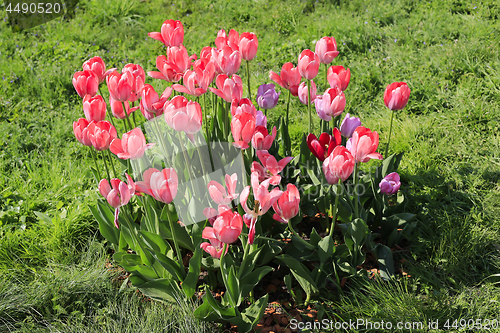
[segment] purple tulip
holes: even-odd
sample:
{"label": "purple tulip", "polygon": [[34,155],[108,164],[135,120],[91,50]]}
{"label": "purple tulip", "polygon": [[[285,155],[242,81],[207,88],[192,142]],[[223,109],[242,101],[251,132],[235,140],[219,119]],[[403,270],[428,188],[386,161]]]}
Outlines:
{"label": "purple tulip", "polygon": [[331,116],[327,115],[324,110],[323,106],[322,95],[318,96],[314,100],[315,106],[317,114],[320,118],[321,119],[328,122],[331,120]]}
{"label": "purple tulip", "polygon": [[360,118],[354,117],[350,117],[350,113],[347,113],[341,124],[340,128],[342,136],[349,138],[351,137],[354,131],[357,127],[361,125],[361,123]]}
{"label": "purple tulip", "polygon": [[382,180],[379,185],[380,187],[381,192],[387,195],[391,195],[397,192],[401,186],[400,177],[397,172],[392,172],[382,179]]}
{"label": "purple tulip", "polygon": [[267,118],[263,113],[263,112],[259,110],[257,111],[256,120],[256,127],[258,126],[262,126],[267,128]]}
{"label": "purple tulip", "polygon": [[279,97],[280,93],[276,92],[275,87],[276,86],[272,83],[268,84],[264,84],[260,86],[259,87],[257,93],[257,98],[256,98],[258,106],[263,109],[270,109],[274,108],[277,104]]}

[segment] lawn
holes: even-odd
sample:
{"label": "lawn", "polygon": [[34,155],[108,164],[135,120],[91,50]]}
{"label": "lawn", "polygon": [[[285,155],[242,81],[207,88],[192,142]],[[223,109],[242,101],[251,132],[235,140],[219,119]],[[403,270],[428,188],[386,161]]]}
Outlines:
{"label": "lawn", "polygon": [[[110,252],[89,209],[100,196],[90,168],[93,163],[91,153],[76,140],[70,124],[83,115],[81,101],[72,84],[73,73],[80,70],[83,61],[99,55],[109,67],[121,68],[128,63],[140,64],[146,72],[156,70],[155,58],[164,52],[164,46],[146,35],[159,29],[165,19],[181,19],[185,29],[184,43],[190,55],[213,43],[219,29],[256,32],[260,43],[250,79],[253,92],[262,83],[270,83],[269,70],[278,72],[285,61],[296,64],[298,54],[324,36],[335,36],[340,54],[333,64],[351,68],[351,81],[346,92],[346,111],[361,118],[363,124],[380,134],[379,152],[385,151],[391,114],[383,102],[384,87],[395,81],[406,81],[412,92],[407,107],[395,113],[390,153],[405,152],[399,170],[403,192],[409,197],[408,211],[417,215],[418,225],[397,255],[397,267],[403,272],[390,282],[379,280],[356,287],[353,281],[343,294],[322,295],[327,318],[348,321],[362,318],[370,321],[413,322],[439,321],[441,326],[450,318],[450,329],[458,331],[462,323],[478,319],[500,320],[500,58],[500,5],[495,1],[379,1],[375,0],[331,1],[214,1],[168,1],[80,0],[73,18],[64,17],[18,33],[7,25],[5,8],[0,4],[3,20],[0,24],[0,231],[0,332],[193,332],[224,331],[223,327],[189,318],[195,305],[183,303],[173,307],[147,300],[120,278],[124,272],[113,265]],[[303,133],[307,133],[307,107],[294,98],[290,106],[290,130],[294,155],[298,152]],[[286,96],[283,92],[277,107],[267,113],[271,122],[286,114]],[[162,91],[166,83],[146,77],[146,81]],[[322,85],[324,67],[319,69],[318,86]],[[244,67],[239,72],[246,84]]]}

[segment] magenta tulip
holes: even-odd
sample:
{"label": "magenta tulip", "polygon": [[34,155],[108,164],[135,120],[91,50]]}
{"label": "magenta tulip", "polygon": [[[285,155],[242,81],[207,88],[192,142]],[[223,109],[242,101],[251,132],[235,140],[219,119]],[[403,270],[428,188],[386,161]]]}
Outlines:
{"label": "magenta tulip", "polygon": [[177,20],[166,20],[162,25],[161,32],[152,32],[148,33],[148,36],[161,42],[167,47],[176,47],[180,46],[183,42],[184,35],[184,31],[183,26],[181,22]]}
{"label": "magenta tulip", "polygon": [[121,159],[129,159],[133,160],[141,158],[144,154],[145,150],[150,148],[156,143],[151,143],[147,144],[143,133],[140,128],[134,128],[134,129],[122,135],[122,139],[117,138],[112,141],[110,147],[111,152]]}
{"label": "magenta tulip", "polygon": [[355,161],[351,153],[343,146],[337,146],[327,158],[323,162],[322,168],[328,183],[332,185],[339,183],[339,178],[343,183],[351,175],[354,169]]}
{"label": "magenta tulip", "polygon": [[85,95],[83,99],[83,110],[86,118],[89,122],[92,121],[98,122],[104,120],[106,115],[106,104],[102,96],[98,95],[93,97],[90,95]]}
{"label": "magenta tulip", "polygon": [[401,184],[400,180],[400,176],[396,172],[392,172],[382,179],[382,180],[379,185],[381,193],[383,193],[387,195],[391,195],[396,193],[400,188]]}
{"label": "magenta tulip", "polygon": [[347,70],[342,66],[332,66],[328,69],[327,74],[327,79],[330,86],[332,88],[338,87],[339,88],[343,91],[345,91],[349,84],[350,80],[350,71],[349,67]]}
{"label": "magenta tulip", "polygon": [[297,215],[299,211],[300,199],[300,194],[298,190],[295,185],[291,184],[287,184],[287,188],[282,194],[278,200],[273,204],[273,208],[275,212],[273,215],[273,219],[282,223],[288,223],[291,219]]}
{"label": "magenta tulip", "polygon": [[409,99],[410,94],[410,90],[408,86],[405,82],[395,82],[389,85],[388,85],[385,91],[384,96],[384,102],[387,107],[392,110],[399,110],[403,109],[406,105]]}
{"label": "magenta tulip", "polygon": [[322,37],[316,44],[315,48],[315,52],[319,58],[319,62],[323,64],[328,64],[332,62],[334,58],[338,56],[339,52],[337,50],[337,45],[335,39],[332,37]]}
{"label": "magenta tulip", "polygon": [[73,85],[76,91],[81,98],[84,98],[85,95],[95,96],[98,90],[99,82],[98,76],[93,72],[89,70],[80,71],[75,73],[72,80]]}
{"label": "magenta tulip", "polygon": [[271,70],[269,74],[269,78],[279,85],[286,89],[290,91],[293,96],[298,96],[298,91],[301,79],[301,76],[298,70],[298,68],[294,68],[293,64],[290,62],[283,64],[281,71],[279,75]]}
{"label": "magenta tulip", "polygon": [[318,73],[319,69],[319,64],[320,64],[318,55],[308,49],[301,51],[298,60],[298,65],[297,67],[299,72],[302,77],[308,80],[314,79]]}

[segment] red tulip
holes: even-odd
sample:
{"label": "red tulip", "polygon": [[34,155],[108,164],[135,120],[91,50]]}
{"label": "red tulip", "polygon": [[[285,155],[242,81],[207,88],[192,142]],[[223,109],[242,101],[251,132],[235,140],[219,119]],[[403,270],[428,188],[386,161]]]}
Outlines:
{"label": "red tulip", "polygon": [[214,93],[218,96],[228,102],[232,102],[235,98],[237,102],[241,101],[243,88],[242,85],[242,80],[238,75],[234,75],[230,78],[224,74],[219,74],[216,79],[216,83],[217,89],[210,87],[210,91]]}
{"label": "red tulip", "polygon": [[[308,99],[308,92],[307,85],[304,81],[299,85],[298,90],[298,95],[299,99],[302,104],[307,105]],[[313,103],[316,98],[316,87],[315,83],[311,79],[310,95],[311,93],[311,103]]]}
{"label": "red tulip", "polygon": [[85,116],[88,121],[96,121],[96,122],[104,120],[106,115],[106,104],[102,96],[98,95],[93,97],[90,95],[86,95],[83,99],[83,109]]}
{"label": "red tulip", "polygon": [[307,143],[308,147],[315,157],[319,159],[320,161],[324,161],[330,154],[336,146],[341,145],[341,133],[337,128],[333,128],[333,136],[326,133],[322,133],[318,139],[314,134],[310,133],[307,138]]}
{"label": "red tulip", "polygon": [[312,80],[318,74],[319,68],[319,64],[320,64],[318,55],[308,49],[301,51],[298,60],[298,65],[297,67],[299,72],[302,77],[308,80]]}
{"label": "red tulip", "polygon": [[149,76],[155,79],[160,79],[165,80],[168,82],[177,82],[183,77],[183,73],[179,71],[177,66],[167,60],[166,56],[161,55],[156,58],[156,66],[160,72],[152,71],[148,72],[148,76]]}
{"label": "red tulip", "polygon": [[123,102],[127,101],[131,96],[134,83],[134,76],[129,72],[125,72],[121,74],[117,72],[111,72],[106,79],[109,91],[114,100],[118,101]]}
{"label": "red tulip", "polygon": [[340,179],[343,183],[351,175],[354,169],[355,161],[351,153],[343,146],[337,146],[328,157],[324,160],[322,168],[324,173],[327,180],[330,185],[337,184]]}
{"label": "red tulip", "polygon": [[143,133],[140,128],[134,128],[134,129],[122,135],[122,139],[116,138],[111,142],[110,147],[111,152],[121,159],[129,159],[133,160],[141,158],[146,150],[152,147],[154,143],[147,144]]}
{"label": "red tulip", "polygon": [[234,74],[239,70],[241,63],[242,55],[241,57],[241,52],[237,49],[231,48],[228,44],[219,50],[217,49],[212,49],[212,58],[217,64],[220,68],[223,74],[230,76]]}
{"label": "red tulip", "polygon": [[258,47],[258,41],[256,35],[253,33],[246,32],[241,35],[239,42],[239,50],[241,51],[242,57],[244,60],[251,61],[256,55]]}
{"label": "red tulip", "polygon": [[172,92],[172,88],[167,87],[159,99],[158,94],[151,85],[145,84],[141,92],[142,96],[140,103],[141,112],[147,120],[151,120],[160,115],[163,114],[164,105],[168,100]]}
{"label": "red tulip", "polygon": [[98,76],[93,72],[89,70],[85,70],[83,71],[79,71],[74,74],[72,82],[75,89],[80,97],[82,98],[86,95],[95,96],[98,90],[99,82]]}
{"label": "red tulip", "polygon": [[177,131],[183,131],[187,134],[191,135],[196,133],[202,128],[202,111],[199,103],[192,101],[188,101],[186,97],[177,95],[164,105],[164,116],[167,123],[171,128]]}
{"label": "red tulip", "polygon": [[74,122],[73,125],[73,129],[75,136],[80,143],[87,146],[92,146],[92,144],[88,135],[89,134],[88,129],[89,122],[88,120],[84,118],[80,118],[79,120]]}
{"label": "red tulip", "polygon": [[320,63],[324,64],[328,64],[332,62],[334,58],[338,56],[339,52],[337,50],[337,45],[335,39],[332,37],[322,37],[316,44],[315,49],[315,53],[318,55]]}
{"label": "red tulip", "polygon": [[148,33],[148,36],[161,42],[167,47],[176,47],[180,46],[183,42],[184,35],[184,31],[183,26],[181,22],[177,20],[166,20],[162,25],[161,32],[152,32]]}
{"label": "red tulip", "polygon": [[255,131],[256,118],[251,113],[243,112],[232,117],[231,124],[231,130],[234,140],[233,146],[237,147],[235,148],[245,149],[249,148],[248,142],[249,144]]}
{"label": "red tulip", "polygon": [[300,84],[301,78],[299,73],[298,68],[294,68],[293,63],[289,62],[283,65],[280,75],[272,71],[271,70],[269,74],[269,78],[279,85],[286,89],[290,91],[293,96],[298,96],[298,89]]}
{"label": "red tulip", "polygon": [[128,64],[123,67],[122,73],[129,72],[132,74],[133,78],[131,95],[128,100],[130,102],[134,102],[140,98],[140,93],[145,83],[145,73],[143,69],[140,65],[134,64]]}
{"label": "red tulip", "polygon": [[102,179],[98,185],[100,193],[105,197],[109,204],[114,208],[115,208],[114,221],[116,228],[119,228],[118,222],[119,210],[120,207],[126,205],[134,194],[135,192],[135,185],[131,177],[126,173],[128,184],[116,178],[111,179],[111,187],[107,179]]}
{"label": "red tulip", "polygon": [[298,190],[295,185],[291,184],[287,184],[287,188],[280,197],[273,205],[273,208],[276,214],[273,214],[273,219],[282,223],[288,223],[291,219],[297,215],[299,211],[300,199],[300,194]]}
{"label": "red tulip", "polygon": [[106,71],[106,67],[104,62],[100,57],[96,56],[84,62],[82,66],[84,71],[89,70],[93,72],[97,77],[99,82],[99,84],[103,82],[107,76],[108,75],[112,72],[116,70],[116,68],[113,68]]}
{"label": "red tulip", "polygon": [[392,110],[399,110],[403,109],[406,105],[409,99],[410,94],[410,90],[408,86],[405,82],[395,82],[389,85],[388,85],[385,91],[384,96],[384,102],[387,107]]}
{"label": "red tulip", "polygon": [[276,136],[277,132],[276,128],[274,125],[271,136],[269,134],[267,128],[262,126],[257,126],[253,135],[252,140],[252,146],[257,150],[269,150]]}
{"label": "red tulip", "polygon": [[105,150],[109,148],[112,141],[117,137],[117,133],[115,127],[107,121],[101,121],[97,122],[91,122],[88,127],[88,136],[92,144],[96,150],[100,151]]}
{"label": "red tulip", "polygon": [[382,155],[376,152],[378,147],[379,139],[378,133],[367,128],[359,125],[353,133],[352,137],[348,142],[347,147],[353,156],[356,163],[361,162],[366,162],[372,159],[383,159]]}
{"label": "red tulip", "polygon": [[341,89],[343,91],[345,91],[349,84],[350,80],[350,70],[348,67],[347,70],[342,66],[332,66],[328,69],[327,74],[327,79],[331,88],[337,87]]}
{"label": "red tulip", "polygon": [[238,193],[235,193],[237,181],[237,174],[235,173],[231,175],[225,174],[225,182],[227,187],[227,191],[222,185],[217,182],[213,180],[209,182],[207,186],[210,196],[214,202],[220,205],[225,205],[229,204],[233,200],[238,197]]}

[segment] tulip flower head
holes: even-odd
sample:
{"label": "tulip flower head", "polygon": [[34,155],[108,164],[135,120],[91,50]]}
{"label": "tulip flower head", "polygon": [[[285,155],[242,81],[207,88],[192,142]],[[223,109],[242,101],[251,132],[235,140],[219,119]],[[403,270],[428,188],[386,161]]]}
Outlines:
{"label": "tulip flower head", "polygon": [[90,95],[85,95],[83,99],[83,110],[86,118],[89,122],[92,121],[98,122],[104,120],[106,115],[106,104],[102,96],[98,95],[93,97]]}
{"label": "tulip flower head", "polygon": [[140,102],[140,106],[141,112],[147,120],[151,120],[160,115],[163,114],[164,106],[170,96],[172,92],[172,88],[167,87],[159,98],[158,94],[151,85],[145,84],[141,92],[142,97]]}
{"label": "tulip flower head", "polygon": [[220,50],[224,48],[225,46],[229,46],[233,49],[235,50],[239,50],[239,44],[240,38],[239,34],[236,30],[232,29],[229,31],[229,35],[227,35],[224,29],[222,29],[218,31],[217,38],[216,37],[215,42],[216,48]]}
{"label": "tulip flower head", "polygon": [[255,129],[256,120],[255,116],[251,114],[246,112],[241,113],[237,114],[231,119],[231,131],[234,139],[233,146],[237,148],[244,149],[250,148],[248,144],[252,139]]}
{"label": "tulip flower head", "polygon": [[367,128],[362,126],[360,126],[355,129],[351,138],[346,146],[349,150],[354,158],[356,163],[361,162],[365,163],[371,159],[383,159],[382,155],[376,152],[378,147],[379,139],[378,133]]}
{"label": "tulip flower head", "polygon": [[[258,116],[258,112],[252,102],[247,98],[244,98],[240,100],[235,99],[231,102],[231,106],[230,108],[231,114],[234,118],[235,115],[240,114],[244,112],[249,113],[256,117]],[[267,119],[266,122],[267,124]]]}
{"label": "tulip flower head", "polygon": [[124,102],[128,100],[131,96],[133,87],[135,82],[134,77],[131,72],[125,72],[121,74],[118,72],[113,72],[108,75],[106,79],[109,92],[113,99],[120,102]]}
{"label": "tulip flower head", "polygon": [[266,150],[266,151],[270,149],[275,138],[277,134],[277,130],[275,126],[273,128],[272,133],[273,134],[269,135],[267,128],[262,126],[257,126],[253,135],[252,140],[252,146],[253,146],[255,150]]}
{"label": "tulip flower head", "polygon": [[117,136],[117,132],[114,126],[107,121],[101,121],[97,122],[91,122],[88,127],[88,137],[96,150],[100,151],[109,149],[111,143]]}
{"label": "tulip flower head", "polygon": [[155,79],[160,79],[164,80],[168,82],[177,82],[183,77],[183,73],[179,71],[178,67],[174,64],[172,62],[168,61],[166,55],[159,55],[156,60],[156,66],[159,72],[153,71],[148,72],[148,76],[149,76]]}
{"label": "tulip flower head", "polygon": [[[184,85],[176,84],[172,85],[173,89],[179,92],[184,93],[195,96],[200,96],[207,92],[209,85],[211,81],[209,72],[205,72],[198,68],[194,68],[194,70],[188,70],[184,73],[183,80]],[[212,69],[214,68],[212,64]]]}
{"label": "tulip flower head", "polygon": [[278,162],[274,156],[270,154],[265,150],[258,150],[256,154],[262,164],[262,165],[254,161],[252,164],[251,169],[252,175],[255,171],[258,177],[258,181],[261,182],[268,181],[272,185],[278,186],[282,178],[279,174],[285,167],[293,158],[291,157],[286,157],[282,159]]}
{"label": "tulip flower head", "polygon": [[87,70],[91,71],[97,76],[99,83],[99,84],[103,82],[107,76],[108,75],[112,72],[116,70],[116,68],[113,68],[106,71],[106,67],[104,62],[100,57],[96,56],[88,60],[83,63],[82,67],[84,71]]}
{"label": "tulip flower head", "polygon": [[217,182],[213,180],[209,182],[207,186],[210,196],[214,202],[220,205],[227,205],[231,203],[234,199],[238,197],[239,193],[235,193],[236,189],[237,179],[237,174],[235,173],[231,175],[225,174],[225,181],[227,189],[226,193],[226,188]]}
{"label": "tulip flower head", "polygon": [[148,36],[161,42],[167,47],[176,47],[180,46],[183,42],[184,35],[184,31],[183,26],[181,22],[177,20],[166,20],[162,25],[161,32],[152,32],[148,33]]}
{"label": "tulip flower head", "polygon": [[[130,104],[129,101],[121,102],[114,100],[111,95],[109,100],[110,104],[111,111],[113,116],[118,119],[124,119],[131,113],[137,109],[139,107],[130,108]],[[125,109],[127,113],[126,114],[123,108],[123,105],[125,105]]]}
{"label": "tulip flower head", "polygon": [[308,80],[314,79],[318,73],[319,69],[320,60],[317,54],[308,49],[301,51],[298,60],[298,65],[297,67],[299,72],[302,77]]}
{"label": "tulip flower head", "polygon": [[92,146],[92,144],[88,135],[89,133],[89,122],[88,120],[84,118],[80,118],[79,120],[74,122],[73,125],[73,129],[75,136],[80,143],[86,146]]}
{"label": "tulip flower head", "polygon": [[307,144],[309,149],[313,154],[317,158],[321,161],[323,161],[330,155],[334,148],[341,144],[341,136],[339,131],[336,127],[333,130],[333,136],[326,133],[322,133],[318,139],[313,133],[310,133],[307,138]]}
{"label": "tulip flower head", "polygon": [[111,187],[107,179],[102,179],[98,186],[101,194],[115,210],[114,219],[114,225],[119,228],[118,220],[119,212],[119,208],[127,204],[135,192],[135,185],[131,177],[127,173],[126,175],[128,184],[116,178],[111,179]]}
{"label": "tulip flower head", "polygon": [[286,89],[290,91],[293,96],[298,96],[298,89],[300,84],[301,78],[298,68],[294,68],[293,64],[290,62],[283,64],[281,71],[279,75],[271,70],[269,74],[269,78],[276,83]]}
{"label": "tulip flower head", "polygon": [[273,219],[282,223],[288,223],[291,219],[297,215],[299,211],[300,199],[300,194],[298,190],[295,185],[291,184],[287,184],[287,188],[282,194],[278,200],[273,204],[273,208],[275,212],[273,215]]}
{"label": "tulip flower head", "polygon": [[219,74],[216,79],[216,83],[217,89],[210,87],[210,91],[214,93],[221,98],[228,102],[232,102],[235,98],[238,103],[242,97],[243,89],[241,77],[234,75],[230,78],[224,74]]}
{"label": "tulip flower head", "polygon": [[260,86],[259,87],[257,93],[256,101],[260,108],[265,109],[270,109],[274,108],[277,104],[279,98],[280,92],[276,92],[275,87],[275,85],[271,83],[272,84],[264,84]]}
{"label": "tulip flower head", "polygon": [[186,97],[178,95],[173,98],[167,103],[164,106],[164,116],[167,123],[171,128],[177,131],[184,131],[186,134],[191,135],[195,134],[201,129],[202,123],[202,112],[199,103],[192,101],[188,101]]}
{"label": "tulip flower head", "polygon": [[98,90],[99,82],[98,76],[93,72],[89,70],[80,71],[75,73],[72,80],[73,85],[76,91],[81,98],[84,98],[87,94],[91,96],[95,96]]}
{"label": "tulip flower head", "polygon": [[[299,85],[298,90],[298,95],[299,99],[302,104],[307,105],[308,103],[308,92],[307,85],[304,81]],[[313,103],[317,97],[316,94],[317,89],[315,84],[314,81],[311,81],[310,93],[311,97],[311,103]]]}
{"label": "tulip flower head", "polygon": [[182,44],[178,47],[174,46],[167,49],[167,58],[170,63],[175,67],[177,72],[183,73],[191,67],[191,62],[192,58],[189,57],[186,49]]}
{"label": "tulip flower head", "polygon": [[327,80],[331,88],[335,88],[336,87],[340,88],[340,90],[345,91],[349,84],[350,80],[350,71],[349,67],[347,70],[342,66],[332,66],[328,69],[327,74]]}
{"label": "tulip flower head", "polygon": [[122,139],[117,138],[112,141],[110,147],[111,152],[121,159],[128,159],[135,160],[141,158],[144,154],[145,150],[150,148],[156,143],[151,143],[147,144],[143,133],[140,128],[134,128],[134,129],[122,135]]}
{"label": "tulip flower head", "polygon": [[315,48],[315,52],[319,58],[319,62],[323,64],[328,64],[332,62],[334,58],[338,56],[339,52],[337,50],[337,45],[335,39],[332,37],[328,37],[324,36],[316,44]]}
{"label": "tulip flower head", "polygon": [[258,47],[258,41],[256,36],[254,33],[247,32],[243,33],[242,32],[239,42],[239,49],[241,53],[244,60],[250,61],[254,59],[256,55]]}
{"label": "tulip flower head", "polygon": [[392,172],[382,179],[382,180],[379,185],[381,193],[383,193],[387,195],[391,195],[396,193],[400,188],[401,185],[400,178],[399,174],[395,172]]}
{"label": "tulip flower head", "polygon": [[155,168],[148,168],[143,174],[143,181],[137,181],[136,184],[139,192],[153,196],[153,198],[164,203],[170,204],[177,194],[178,184],[178,177],[176,171],[172,168],[166,168],[161,171]]}
{"label": "tulip flower head", "polygon": [[[220,258],[222,254],[224,244],[230,244],[236,241],[241,233],[243,225],[241,214],[232,211],[228,206],[220,205],[218,209],[219,213],[213,224],[213,227],[205,227],[202,233],[202,238],[207,239],[211,242],[199,244],[201,248],[215,258]],[[226,254],[228,249],[226,248]]]}
{"label": "tulip flower head", "polygon": [[410,94],[410,90],[408,86],[405,82],[395,82],[389,85],[388,85],[385,91],[384,96],[384,102],[387,107],[392,110],[399,110],[403,109],[406,105],[409,99]]}
{"label": "tulip flower head", "polygon": [[322,168],[327,181],[331,185],[339,183],[339,179],[343,182],[349,178],[352,173],[354,169],[355,161],[352,155],[345,147],[341,146],[337,146],[327,158],[323,162]]}
{"label": "tulip flower head", "polygon": [[332,117],[339,116],[343,111],[345,107],[346,103],[345,96],[341,90],[337,87],[327,89],[323,95],[317,97],[314,101],[317,113],[320,118],[326,121],[330,121]]}
{"label": "tulip flower head", "polygon": [[[244,210],[246,213],[244,217],[245,223],[248,223],[249,229],[248,240],[248,244],[253,244],[255,236],[255,225],[258,217],[265,214],[270,208],[279,198],[283,192],[277,188],[275,188],[270,192],[268,191],[269,181],[265,181],[259,184],[259,176],[257,172],[252,172],[251,179],[251,186],[246,186],[240,195],[240,201]],[[250,188],[252,188],[254,199],[254,206],[251,210],[246,203],[250,194]]]}
{"label": "tulip flower head", "polygon": [[258,110],[256,112],[256,126],[261,126],[267,128],[267,118],[262,111]]}
{"label": "tulip flower head", "polygon": [[221,49],[212,49],[212,58],[214,62],[218,65],[224,75],[230,76],[234,74],[239,70],[241,63],[242,56],[240,51],[236,48],[232,48],[230,45],[226,45]]}
{"label": "tulip flower head", "polygon": [[347,113],[343,120],[341,124],[340,129],[342,136],[346,137],[347,138],[351,138],[352,135],[354,131],[357,127],[361,125],[361,123],[360,118],[356,117],[350,117],[350,113]]}
{"label": "tulip flower head", "polygon": [[126,64],[123,69],[121,73],[130,72],[133,78],[131,88],[132,86],[131,95],[128,99],[129,102],[134,102],[138,100],[140,96],[140,93],[145,83],[145,73],[143,69],[140,65],[136,64]]}

